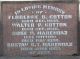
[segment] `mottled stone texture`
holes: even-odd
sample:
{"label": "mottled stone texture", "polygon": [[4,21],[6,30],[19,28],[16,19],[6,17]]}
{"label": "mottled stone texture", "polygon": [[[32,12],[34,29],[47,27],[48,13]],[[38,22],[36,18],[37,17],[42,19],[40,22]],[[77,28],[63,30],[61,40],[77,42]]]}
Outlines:
{"label": "mottled stone texture", "polygon": [[[8,3],[3,3],[2,6],[2,12],[3,14],[2,15],[3,19],[2,17],[3,21],[3,39],[4,45],[3,43],[4,49],[4,55],[9,56],[27,56],[28,55],[26,51],[20,51],[20,49],[18,48],[7,48],[6,46],[7,42],[20,42],[20,39],[23,37],[19,37],[17,36],[18,37],[13,37],[11,36],[12,28],[10,24],[11,24],[11,20],[9,18],[8,20],[8,15],[14,15],[14,11],[15,11],[26,6],[34,4],[36,4],[38,3],[32,2],[26,2],[16,3],[18,2],[15,3],[11,2],[13,3],[6,2]],[[50,2],[48,3],[44,2],[46,3],[39,2],[38,4],[49,4],[54,5],[62,9],[67,13],[65,14],[69,14],[73,15],[73,18],[68,20],[69,21],[65,21],[68,23],[67,31],[68,29],[69,33],[67,36],[68,37],[62,37],[64,36],[59,37],[61,41],[66,42],[73,42],[73,46],[71,47],[61,47],[64,48],[60,51],[51,51],[52,55],[71,55],[75,54],[73,55],[77,54],[77,22],[78,20],[77,15],[78,17],[77,12],[77,4],[75,3],[58,3]],[[66,40],[62,39],[65,38],[66,38]],[[63,22],[62,20],[61,22]]]}

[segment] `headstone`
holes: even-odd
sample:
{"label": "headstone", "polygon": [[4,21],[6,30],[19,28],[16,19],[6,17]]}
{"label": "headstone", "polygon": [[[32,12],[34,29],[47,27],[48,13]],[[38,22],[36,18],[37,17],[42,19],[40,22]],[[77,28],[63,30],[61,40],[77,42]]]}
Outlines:
{"label": "headstone", "polygon": [[77,10],[78,8],[77,3],[65,3],[61,2],[63,3],[55,2],[57,3],[53,2],[5,2],[3,3],[2,4],[2,11],[3,27],[3,41],[4,51],[4,55],[9,56],[29,56],[44,55],[42,56],[49,55],[70,55],[77,54],[78,50],[77,52],[77,23],[78,17],[77,19],[78,14]]}

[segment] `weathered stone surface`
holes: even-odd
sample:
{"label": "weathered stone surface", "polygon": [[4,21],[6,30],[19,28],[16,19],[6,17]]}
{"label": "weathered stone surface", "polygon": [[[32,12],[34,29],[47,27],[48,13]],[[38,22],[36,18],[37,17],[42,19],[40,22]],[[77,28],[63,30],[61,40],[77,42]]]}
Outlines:
{"label": "weathered stone surface", "polygon": [[[3,29],[4,48],[4,55],[9,56],[25,56],[32,55],[30,56],[45,55],[70,55],[77,54],[77,19],[78,21],[77,14],[77,4],[75,3],[62,3],[46,2],[20,2],[10,3],[6,2],[8,3],[4,3],[2,4],[3,26],[4,31]],[[54,41],[49,41],[52,40]],[[44,48],[39,48],[42,47]],[[33,29],[30,29],[31,28]],[[43,41],[40,41],[41,40]],[[40,50],[37,50],[38,49]],[[51,50],[52,49],[54,50]]]}

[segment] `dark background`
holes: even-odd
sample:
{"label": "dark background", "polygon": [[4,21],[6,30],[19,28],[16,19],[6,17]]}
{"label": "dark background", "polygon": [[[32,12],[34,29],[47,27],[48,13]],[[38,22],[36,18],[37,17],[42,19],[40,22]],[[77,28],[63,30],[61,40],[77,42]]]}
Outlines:
{"label": "dark background", "polygon": [[[37,56],[31,57],[33,56],[25,57],[17,57],[19,56],[13,57],[5,56],[1,56],[0,59],[80,59],[80,55],[79,57],[80,53],[79,52],[79,55],[75,56],[77,55],[73,56],[39,56],[35,57]],[[2,22],[1,15],[1,1],[0,4],[0,45],[2,44],[2,29],[3,31],[2,27],[2,23],[1,22]],[[80,41],[79,38],[80,40],[80,35],[79,37],[80,33],[80,21],[78,21],[78,42]],[[78,1],[76,0],[64,0],[70,2],[74,1]],[[79,48],[80,43],[78,43],[78,47],[79,51],[80,50],[80,46]],[[3,47],[1,45],[0,48],[0,50],[2,50]],[[3,52],[3,51],[0,51],[0,56]],[[65,1],[63,0],[55,0],[58,1]],[[48,1],[49,0],[47,0],[47,1]]]}

